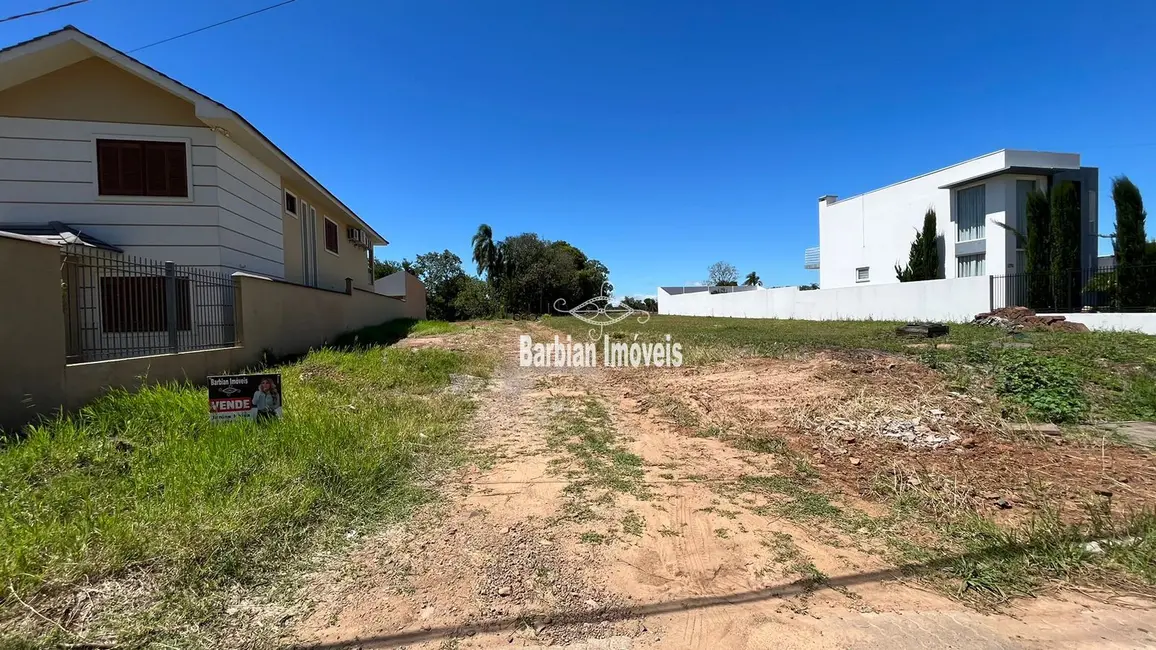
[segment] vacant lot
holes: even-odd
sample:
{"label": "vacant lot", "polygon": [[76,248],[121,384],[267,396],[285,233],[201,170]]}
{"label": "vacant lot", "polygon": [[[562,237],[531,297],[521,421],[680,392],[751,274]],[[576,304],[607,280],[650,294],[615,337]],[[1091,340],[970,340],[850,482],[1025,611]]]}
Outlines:
{"label": "vacant lot", "polygon": [[[450,498],[389,534],[365,541],[355,554],[316,579],[323,603],[294,629],[305,645],[432,648],[568,646],[572,648],[863,647],[925,647],[928,637],[956,647],[1132,647],[1153,644],[1156,624],[1148,597],[1155,579],[1156,523],[1150,510],[1156,491],[1152,454],[1078,423],[1131,403],[1107,387],[1142,382],[1148,340],[1121,335],[1086,341],[1054,335],[1014,339],[990,330],[963,328],[938,348],[906,346],[887,324],[803,323],[658,318],[606,331],[615,340],[654,340],[669,333],[687,348],[688,364],[680,369],[517,368],[517,335],[586,337],[587,325],[565,319],[506,324],[493,345],[508,357],[481,398],[468,436],[491,459],[456,473]],[[1033,417],[1064,421],[1060,435],[1012,429]],[[1000,387],[1020,372],[1044,378],[1028,393]],[[1078,350],[1095,350],[1102,364],[1093,373],[1072,359]],[[1051,412],[1035,393],[1059,392],[1062,404]],[[438,345],[461,346],[461,333],[438,338]]]}
{"label": "vacant lot", "polygon": [[[969,326],[933,343],[897,339],[885,323],[805,323],[656,317],[607,329],[613,341],[656,340],[668,333],[685,347],[687,364],[679,369],[527,368],[518,366],[518,335],[586,337],[587,326],[568,319],[429,326],[408,339],[387,327],[341,341],[352,349],[317,353],[283,369],[305,412],[265,430],[185,427],[202,400],[185,387],[114,397],[84,419],[58,422],[7,448],[3,489],[22,496],[2,514],[22,549],[3,570],[15,594],[4,603],[13,629],[53,635],[55,643],[114,639],[118,647],[231,645],[317,647],[493,648],[559,646],[572,648],[912,648],[932,646],[979,648],[1149,647],[1155,644],[1156,466],[1153,453],[1097,426],[1102,420],[1151,418],[1154,344],[1145,336],[1042,333],[1016,336]],[[191,452],[170,456],[160,450],[196,448],[189,440],[208,440],[228,459],[219,481],[184,478],[182,468],[217,475]],[[175,426],[149,400],[183,404],[187,417]],[[52,453],[45,435],[101,453]],[[137,617],[109,621],[107,602]]]}

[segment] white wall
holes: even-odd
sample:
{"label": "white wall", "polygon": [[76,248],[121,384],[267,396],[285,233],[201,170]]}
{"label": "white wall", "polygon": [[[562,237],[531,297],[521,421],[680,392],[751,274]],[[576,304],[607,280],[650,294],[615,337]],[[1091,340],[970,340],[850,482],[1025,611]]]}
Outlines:
{"label": "white wall", "polygon": [[217,183],[221,208],[220,219],[222,230],[222,265],[233,270],[252,272],[279,278],[284,278],[284,245],[281,184],[280,176],[225,136],[218,134],[216,138],[217,150]]}
{"label": "white wall", "polygon": [[975,315],[990,310],[990,294],[989,277],[981,277],[908,283],[865,285],[835,289],[804,291],[791,287],[730,294],[713,294],[699,293],[672,295],[658,288],[659,314],[813,320],[909,320],[959,322],[970,322]]}
{"label": "white wall", "polygon": [[1066,320],[1083,324],[1093,331],[1127,331],[1138,332],[1151,335],[1156,335],[1156,313],[1068,313],[1063,315]]}
{"label": "white wall", "polygon": [[[281,279],[284,273],[283,239],[280,211],[280,178],[228,140],[206,128],[0,117],[0,224],[63,222],[123,249],[129,255],[228,272],[237,270],[258,272]],[[155,138],[182,141],[189,145],[190,198],[144,197],[99,197],[97,191],[95,158],[97,137]]]}
{"label": "white wall", "polygon": [[[1012,166],[1035,166],[1079,168],[1079,155],[1003,150],[856,196],[840,200],[819,202],[820,252],[820,286],[825,289],[856,286],[856,268],[870,267],[870,284],[898,283],[893,266],[906,264],[910,246],[928,208],[936,209],[938,229],[943,238],[941,257],[945,279],[956,277],[954,190],[940,188]],[[1014,220],[1016,178],[1032,178],[1027,176],[1003,175],[981,181],[985,185],[987,273],[994,274],[1008,273],[1007,262],[1015,260],[1014,239],[991,221],[1006,223],[1009,216]]]}

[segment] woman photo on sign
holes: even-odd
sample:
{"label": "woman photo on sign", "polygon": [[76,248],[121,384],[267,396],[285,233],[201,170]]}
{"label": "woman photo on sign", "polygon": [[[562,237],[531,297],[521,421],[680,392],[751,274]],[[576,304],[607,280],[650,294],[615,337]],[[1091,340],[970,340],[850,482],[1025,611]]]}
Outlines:
{"label": "woman photo on sign", "polygon": [[270,377],[263,377],[260,382],[258,390],[254,393],[251,404],[253,413],[258,421],[278,418],[281,414],[281,404],[280,397],[275,381]]}

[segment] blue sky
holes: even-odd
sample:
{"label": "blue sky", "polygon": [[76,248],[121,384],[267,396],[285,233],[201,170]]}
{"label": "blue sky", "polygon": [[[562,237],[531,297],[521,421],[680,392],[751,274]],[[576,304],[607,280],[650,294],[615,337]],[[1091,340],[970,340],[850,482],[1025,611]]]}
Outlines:
{"label": "blue sky", "polygon": [[[498,237],[529,231],[574,244],[609,266],[619,294],[653,294],[656,286],[703,280],[709,263],[724,259],[776,286],[818,280],[802,267],[803,248],[817,244],[817,197],[826,193],[848,196],[1003,147],[1075,152],[1101,172],[1101,231],[1110,233],[1114,216],[1108,190],[1111,176],[1127,173],[1156,206],[1156,70],[1156,2],[1082,2],[821,2],[793,3],[654,0],[300,0],[285,7],[135,54],[143,61],[238,110],[392,241],[377,254],[394,260],[448,247],[468,262],[470,237],[479,223],[490,223]],[[10,44],[71,23],[125,50],[270,4],[272,0],[93,0],[85,5],[0,25],[0,44]],[[3,14],[41,8],[51,0],[8,0]]]}

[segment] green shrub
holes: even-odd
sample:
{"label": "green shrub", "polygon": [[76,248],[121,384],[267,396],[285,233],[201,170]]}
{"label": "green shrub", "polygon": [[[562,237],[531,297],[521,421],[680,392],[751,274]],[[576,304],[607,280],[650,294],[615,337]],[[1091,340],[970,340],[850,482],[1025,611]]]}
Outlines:
{"label": "green shrub", "polygon": [[1088,404],[1077,370],[1072,362],[1066,358],[1044,356],[1017,351],[1007,353],[1000,358],[997,370],[997,391],[1026,406],[1030,417],[1051,422],[1070,422],[1079,420],[1087,410]]}

